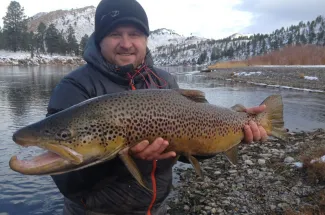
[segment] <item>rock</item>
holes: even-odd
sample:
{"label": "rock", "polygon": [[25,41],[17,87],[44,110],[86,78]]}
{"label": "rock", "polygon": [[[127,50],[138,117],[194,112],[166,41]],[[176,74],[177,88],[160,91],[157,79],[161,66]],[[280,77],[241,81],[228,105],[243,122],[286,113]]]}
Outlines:
{"label": "rock", "polygon": [[215,170],[214,175],[221,175],[221,171],[216,171]]}
{"label": "rock", "polygon": [[231,174],[237,173],[237,170],[229,170],[228,172]]}
{"label": "rock", "polygon": [[187,205],[184,205],[183,209],[186,211],[189,211],[190,209],[191,208]]}
{"label": "rock", "polygon": [[258,159],[258,163],[259,165],[263,165],[267,162],[263,159]]}
{"label": "rock", "polygon": [[245,160],[245,164],[249,165],[253,165],[254,163],[250,160],[246,159],[248,160]]}
{"label": "rock", "polygon": [[292,157],[286,157],[284,160],[285,163],[292,163],[296,160]]}

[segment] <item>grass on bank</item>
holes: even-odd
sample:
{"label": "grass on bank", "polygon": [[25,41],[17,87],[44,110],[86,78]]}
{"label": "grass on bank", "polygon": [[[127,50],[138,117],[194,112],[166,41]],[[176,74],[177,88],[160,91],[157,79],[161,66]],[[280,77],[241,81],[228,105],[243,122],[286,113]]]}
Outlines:
{"label": "grass on bank", "polygon": [[220,62],[209,66],[208,69],[229,68],[245,67],[249,66],[268,65],[325,65],[325,47],[321,46],[311,45],[306,45],[300,46],[287,46],[279,50],[271,52],[267,54],[259,56],[255,56],[247,60],[241,61],[234,61]]}

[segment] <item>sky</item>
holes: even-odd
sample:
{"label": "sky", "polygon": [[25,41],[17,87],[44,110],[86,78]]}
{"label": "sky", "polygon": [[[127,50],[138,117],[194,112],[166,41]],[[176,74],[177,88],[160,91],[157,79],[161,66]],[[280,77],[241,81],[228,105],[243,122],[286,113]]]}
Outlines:
{"label": "sky", "polygon": [[[301,21],[305,22],[314,19],[319,15],[325,15],[325,0],[225,0],[138,0],[147,12],[150,30],[154,30],[158,28],[166,28],[171,29],[185,36],[193,35],[218,39],[223,38],[235,33],[249,34],[260,33],[270,33],[278,28],[289,26],[293,24],[296,25]],[[25,10],[26,16],[32,16],[39,12],[47,12],[62,9],[66,9],[79,8],[92,5],[96,7],[99,2],[99,0],[35,0],[17,0]],[[0,0],[0,17],[5,17],[10,0]],[[0,21],[2,27],[2,18]]]}

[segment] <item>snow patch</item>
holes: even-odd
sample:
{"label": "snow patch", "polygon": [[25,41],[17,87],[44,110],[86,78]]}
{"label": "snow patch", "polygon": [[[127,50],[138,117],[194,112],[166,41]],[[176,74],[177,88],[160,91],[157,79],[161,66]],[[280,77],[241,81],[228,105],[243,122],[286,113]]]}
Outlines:
{"label": "snow patch", "polygon": [[304,76],[304,79],[309,80],[318,80],[318,77],[310,76]]}
{"label": "snow patch", "polygon": [[247,76],[256,75],[260,75],[263,73],[260,71],[256,71],[258,72],[242,72],[234,73],[234,76]]}

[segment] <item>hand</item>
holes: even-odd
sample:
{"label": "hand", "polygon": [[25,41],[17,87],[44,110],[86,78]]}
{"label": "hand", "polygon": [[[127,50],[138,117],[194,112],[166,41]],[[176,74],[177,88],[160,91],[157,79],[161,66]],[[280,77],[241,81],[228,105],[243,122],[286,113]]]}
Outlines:
{"label": "hand", "polygon": [[168,147],[169,143],[165,140],[161,138],[158,138],[150,144],[147,140],[145,140],[130,148],[131,153],[134,157],[150,161],[155,160],[166,159],[171,158],[176,156],[176,152],[172,151],[165,153],[162,152]]}
{"label": "hand", "polygon": [[[259,125],[257,125],[254,121],[250,121],[249,124],[250,125],[245,125],[244,130],[244,140],[246,143],[250,143],[253,141],[266,141],[268,137],[267,133],[263,127]],[[245,112],[253,114],[257,114],[262,112],[264,111],[266,107],[265,105],[261,105],[261,106],[254,107],[246,109],[246,111]]]}

